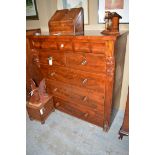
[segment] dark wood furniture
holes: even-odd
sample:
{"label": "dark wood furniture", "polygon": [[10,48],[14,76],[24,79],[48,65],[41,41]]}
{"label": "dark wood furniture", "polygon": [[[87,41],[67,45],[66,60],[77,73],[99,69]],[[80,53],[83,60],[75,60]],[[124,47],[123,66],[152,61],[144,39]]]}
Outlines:
{"label": "dark wood furniture", "polygon": [[84,12],[82,7],[78,8],[66,9],[61,10],[57,10],[55,13],[51,18],[48,23],[49,28],[49,32],[52,34],[59,35],[67,34],[67,35],[71,34],[70,35],[74,34],[79,35],[84,34]]}
{"label": "dark wood furniture", "polygon": [[26,106],[27,110],[30,120],[37,120],[41,122],[42,125],[43,123],[44,125],[45,121],[50,114],[50,113],[54,111],[53,97],[52,96],[48,96],[45,101],[36,105],[35,105],[31,102],[31,98],[30,100],[27,104]]}
{"label": "dark wood furniture", "polygon": [[105,30],[104,30],[100,33],[107,34],[119,34],[119,19],[123,18],[118,14],[115,12],[106,11],[105,14],[105,19],[104,17],[105,23]]}
{"label": "dark wood furniture", "polygon": [[121,129],[120,127],[119,135],[119,139],[122,139],[124,135],[125,136],[128,136],[129,134],[129,91],[128,94],[127,98],[125,111],[123,123]]}
{"label": "dark wood furniture", "polygon": [[38,61],[34,59],[34,54],[33,56],[30,50],[30,46],[29,43],[28,36],[34,35],[36,33],[41,33],[41,30],[39,29],[32,29],[30,30],[26,30],[26,100],[28,101],[30,97],[30,94],[29,94],[31,90],[30,85],[31,85],[30,83],[30,79],[32,79],[37,83],[39,83],[42,78],[42,77],[39,70],[38,71],[38,67],[34,64],[34,61]]}
{"label": "dark wood furniture", "polygon": [[46,80],[47,92],[53,96],[54,105],[56,109],[97,125],[103,127],[104,131],[108,131],[110,127],[112,118],[112,111],[115,103],[119,101],[121,92],[124,63],[126,48],[126,44],[128,32],[117,35],[103,35],[98,31],[85,31],[85,35],[77,36],[57,36],[45,34],[30,36],[29,37],[32,59],[36,66],[40,71],[40,72]]}

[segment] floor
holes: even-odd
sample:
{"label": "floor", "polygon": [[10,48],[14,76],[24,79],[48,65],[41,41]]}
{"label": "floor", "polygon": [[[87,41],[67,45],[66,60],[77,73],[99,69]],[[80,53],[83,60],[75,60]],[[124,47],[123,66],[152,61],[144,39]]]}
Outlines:
{"label": "floor", "polygon": [[128,155],[129,147],[129,137],[124,136],[122,141],[118,139],[118,132],[122,122],[123,118],[123,112],[121,111],[118,112],[108,133],[103,132],[102,128],[96,126],[69,115],[56,110],[55,112],[50,115],[44,125],[42,125],[36,121],[30,121],[27,115],[27,135],[26,139],[27,155]]}

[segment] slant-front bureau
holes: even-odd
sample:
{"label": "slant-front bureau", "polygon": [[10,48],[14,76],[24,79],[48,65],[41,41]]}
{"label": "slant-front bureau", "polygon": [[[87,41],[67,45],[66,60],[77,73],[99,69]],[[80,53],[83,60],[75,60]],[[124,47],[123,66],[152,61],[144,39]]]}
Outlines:
{"label": "slant-front bureau", "polygon": [[31,58],[32,58],[31,62],[36,65],[40,73],[46,80],[47,92],[55,97],[53,99],[55,108],[59,110],[84,120],[97,125],[101,127],[107,132],[111,124],[112,112],[115,102],[119,102],[120,94],[122,85],[122,81],[127,38],[128,32],[122,33],[117,36],[107,35],[103,35],[97,31],[86,31],[84,35],[80,36],[73,36],[69,35],[63,36],[58,36],[47,34],[34,35],[29,37],[30,48]]}

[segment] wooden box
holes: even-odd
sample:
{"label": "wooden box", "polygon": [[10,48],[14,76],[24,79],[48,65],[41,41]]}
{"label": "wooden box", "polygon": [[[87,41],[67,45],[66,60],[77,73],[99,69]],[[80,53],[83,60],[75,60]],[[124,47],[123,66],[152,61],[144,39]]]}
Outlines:
{"label": "wooden box", "polygon": [[49,28],[49,32],[52,34],[59,35],[79,35],[84,34],[84,12],[82,7],[78,8],[66,9],[61,10],[57,10],[53,16],[51,18],[48,23]]}
{"label": "wooden box", "polygon": [[49,96],[44,103],[41,103],[36,106],[33,105],[33,103],[31,103],[31,99],[30,98],[30,102],[28,102],[26,106],[27,110],[30,120],[37,120],[41,122],[43,124],[44,124],[46,119],[49,115],[49,114],[55,110],[54,107],[53,101],[53,97],[51,96]]}

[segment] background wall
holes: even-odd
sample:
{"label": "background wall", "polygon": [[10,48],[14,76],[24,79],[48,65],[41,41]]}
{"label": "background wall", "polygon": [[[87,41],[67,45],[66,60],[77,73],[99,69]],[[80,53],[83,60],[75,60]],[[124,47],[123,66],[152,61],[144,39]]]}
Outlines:
{"label": "background wall", "polygon": [[[36,0],[37,7],[38,11],[39,20],[27,20],[26,24],[26,28],[27,30],[30,29],[41,28],[41,31],[44,32],[48,32],[48,22],[50,18],[54,13],[57,9],[57,0]],[[85,25],[85,30],[92,30],[90,29],[103,30],[104,28],[104,24],[98,24],[98,0],[88,0],[89,8],[88,6],[89,16],[89,24],[87,25]],[[120,108],[119,105],[116,105],[116,108],[119,108],[124,110],[125,106],[129,81],[129,44],[127,41],[127,47],[126,54],[124,71],[123,80],[122,91],[121,93]],[[129,30],[129,24],[120,24],[120,30]]]}

